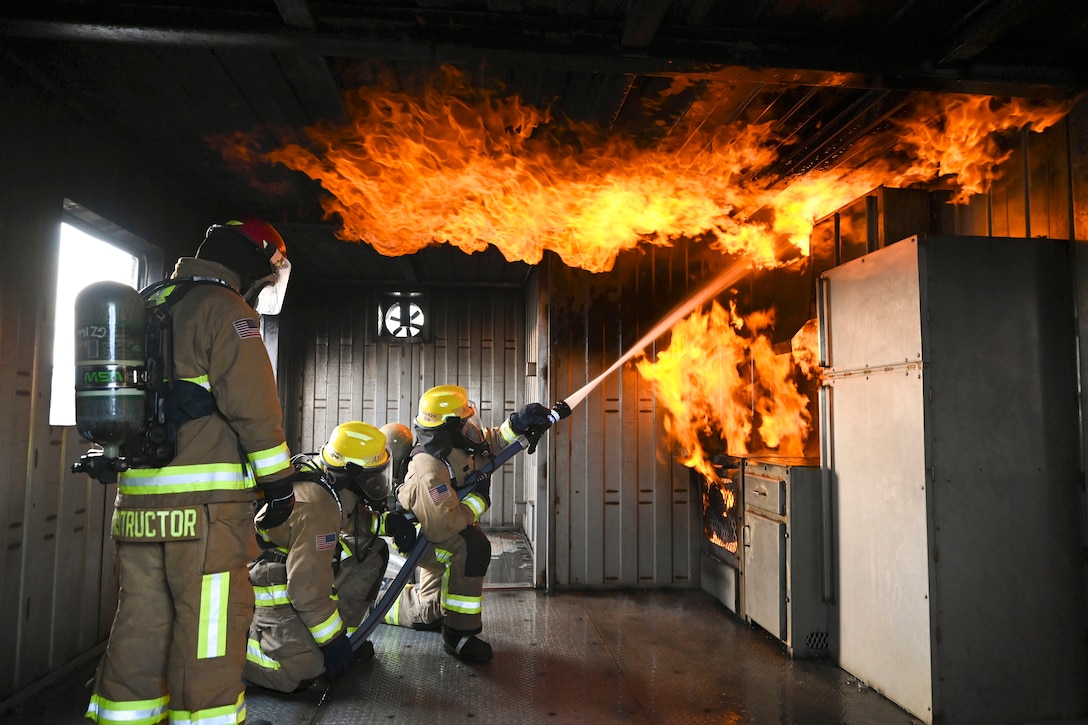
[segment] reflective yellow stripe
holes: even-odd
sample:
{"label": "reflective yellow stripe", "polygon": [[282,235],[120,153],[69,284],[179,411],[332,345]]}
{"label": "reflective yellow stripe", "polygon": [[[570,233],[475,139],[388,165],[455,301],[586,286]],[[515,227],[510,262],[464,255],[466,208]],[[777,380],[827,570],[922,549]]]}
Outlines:
{"label": "reflective yellow stripe", "polygon": [[500,425],[500,433],[507,444],[511,443],[518,438],[518,434],[514,432],[510,423],[509,418]]}
{"label": "reflective yellow stripe", "polygon": [[99,723],[123,723],[127,725],[153,725],[164,721],[167,714],[167,705],[169,701],[169,696],[148,700],[140,700],[121,702],[110,701],[95,693],[91,698],[85,717]]}
{"label": "reflective yellow stripe", "polygon": [[259,642],[253,638],[249,638],[247,642],[247,661],[248,661],[262,668],[272,670],[278,670],[282,667],[279,662],[263,653],[262,649]]}
{"label": "reflective yellow stripe", "polygon": [[406,585],[397,596],[392,605],[383,618],[383,623],[399,626],[399,610],[400,601],[406,591],[411,588],[411,585]]}
{"label": "reflective yellow stripe", "polygon": [[272,448],[247,454],[250,465],[257,477],[274,474],[291,466],[290,459],[290,453],[286,442]]}
{"label": "reflective yellow stripe", "polygon": [[262,606],[269,607],[278,605],[289,604],[290,600],[287,593],[287,588],[286,584],[268,586],[253,586],[256,606]]}
{"label": "reflective yellow stripe", "polygon": [[195,711],[169,710],[169,716],[170,725],[238,725],[246,721],[246,710],[243,690],[240,694],[235,704]]}
{"label": "reflective yellow stripe", "polygon": [[473,511],[474,517],[474,522],[478,522],[480,518],[487,509],[487,504],[483,497],[475,493],[470,493],[461,501]]}
{"label": "reflective yellow stripe", "polygon": [[230,572],[222,572],[204,575],[202,580],[200,612],[200,630],[198,638],[197,659],[224,657],[226,650],[226,632],[227,628]]}
{"label": "reflective yellow stripe", "polygon": [[480,614],[482,607],[482,597],[469,597],[461,595],[452,595],[447,591],[443,591],[443,607],[447,610],[469,615]]}
{"label": "reflective yellow stripe", "polygon": [[179,378],[180,380],[185,381],[199,385],[206,390],[210,392],[211,388],[208,376],[206,374],[201,376]]}
{"label": "reflective yellow stripe", "polygon": [[135,469],[123,472],[119,476],[119,493],[138,495],[195,492],[219,490],[243,490],[253,486],[253,479],[249,477],[240,463],[212,463],[180,466],[170,466],[154,469]]}
{"label": "reflective yellow stripe", "polygon": [[309,629],[316,643],[320,646],[329,643],[343,628],[343,624],[338,611],[335,611],[330,617],[320,624]]}

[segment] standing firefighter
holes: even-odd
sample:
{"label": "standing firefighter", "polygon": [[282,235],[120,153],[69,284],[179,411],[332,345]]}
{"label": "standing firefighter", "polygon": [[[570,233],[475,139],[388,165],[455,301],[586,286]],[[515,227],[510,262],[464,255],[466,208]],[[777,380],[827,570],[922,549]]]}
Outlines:
{"label": "standing firefighter", "polygon": [[176,448],[161,467],[136,467],[120,472],[113,527],[120,586],[118,606],[106,652],[98,667],[86,717],[100,723],[237,724],[246,720],[242,674],[245,658],[246,634],[253,611],[253,592],[247,576],[247,564],[256,554],[253,519],[267,527],[279,524],[291,513],[294,472],[281,424],[282,416],[270,359],[261,338],[258,311],[276,314],[290,271],[284,241],[272,226],[258,219],[244,218],[210,227],[194,258],[180,258],[170,279],[155,287],[151,301],[181,295],[171,307],[174,390],[165,400],[169,420],[176,428]]}
{"label": "standing firefighter", "polygon": [[324,671],[330,679],[345,675],[355,661],[373,656],[373,645],[368,641],[355,652],[349,639],[375,601],[390,555],[382,535],[391,535],[398,549],[409,551],[416,541],[416,529],[402,514],[385,511],[390,490],[390,454],[383,432],[365,422],[351,421],[337,426],[319,454],[296,455],[295,507],[285,524],[259,532],[267,547],[249,567],[256,598],[256,612],[250,629],[245,678],[249,683],[288,693],[307,687]]}
{"label": "standing firefighter", "polygon": [[550,424],[549,410],[538,403],[530,403],[497,427],[481,429],[464,387],[445,385],[432,388],[422,395],[414,425],[417,444],[411,454],[405,479],[397,495],[399,502],[419,520],[423,536],[434,544],[434,550],[426,555],[419,567],[419,585],[406,585],[384,619],[385,623],[425,630],[441,628],[444,650],[469,663],[484,663],[493,657],[491,645],[477,636],[482,630],[482,586],[491,556],[490,542],[478,523],[490,504],[490,482],[485,476],[465,498],[459,499],[456,489],[464,485],[467,477],[484,461],[531,429],[545,430]]}

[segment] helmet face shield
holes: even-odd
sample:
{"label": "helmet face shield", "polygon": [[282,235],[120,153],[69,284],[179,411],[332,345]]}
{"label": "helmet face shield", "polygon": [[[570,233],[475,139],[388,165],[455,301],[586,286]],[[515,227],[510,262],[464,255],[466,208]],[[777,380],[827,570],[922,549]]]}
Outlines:
{"label": "helmet face shield", "polygon": [[[392,492],[392,483],[389,466],[384,466],[381,470],[375,471],[360,468],[361,476],[352,476],[353,482],[357,484],[357,489],[367,500],[383,503]],[[355,465],[349,464],[349,469]]]}
{"label": "helmet face shield", "polygon": [[[273,270],[272,274],[259,280],[254,284],[254,288],[257,292],[257,297],[253,306],[257,313],[263,315],[278,315],[281,311],[289,280],[291,268],[289,260],[277,250],[270,261]],[[249,299],[251,292],[245,296]]]}
{"label": "helmet face shield", "polygon": [[482,429],[479,418],[474,409],[472,416],[462,419],[461,430],[461,435],[467,440],[473,443],[483,443],[484,439]]}
{"label": "helmet face shield", "polygon": [[378,502],[384,502],[393,489],[390,475],[390,467],[386,464],[376,468],[366,468],[354,463],[349,463],[341,468],[327,468],[332,480],[333,486],[338,489],[347,489],[371,501]]}

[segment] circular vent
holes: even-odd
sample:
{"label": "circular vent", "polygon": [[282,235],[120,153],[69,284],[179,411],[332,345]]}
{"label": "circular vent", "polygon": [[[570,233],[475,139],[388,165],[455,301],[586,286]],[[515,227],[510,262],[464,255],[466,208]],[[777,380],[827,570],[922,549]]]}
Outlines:
{"label": "circular vent", "polygon": [[405,339],[417,337],[422,334],[424,323],[424,312],[415,302],[400,302],[389,307],[385,312],[384,323],[388,334],[396,338]]}

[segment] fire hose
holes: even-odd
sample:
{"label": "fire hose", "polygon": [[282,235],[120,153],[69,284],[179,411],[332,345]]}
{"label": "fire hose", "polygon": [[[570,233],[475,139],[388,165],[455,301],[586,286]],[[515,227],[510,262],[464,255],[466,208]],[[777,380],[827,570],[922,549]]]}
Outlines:
{"label": "fire hose", "polygon": [[[363,622],[349,637],[353,650],[358,650],[385,616],[414,572],[421,559],[432,545],[420,532],[416,542],[401,566],[400,570],[386,589],[382,597],[376,602]],[[478,484],[520,451],[527,450],[530,454],[534,452],[538,441],[544,430],[526,431],[466,478],[465,484],[457,492],[461,501],[475,489]],[[549,413],[550,427],[571,414],[571,409],[564,400],[553,406]]]}

